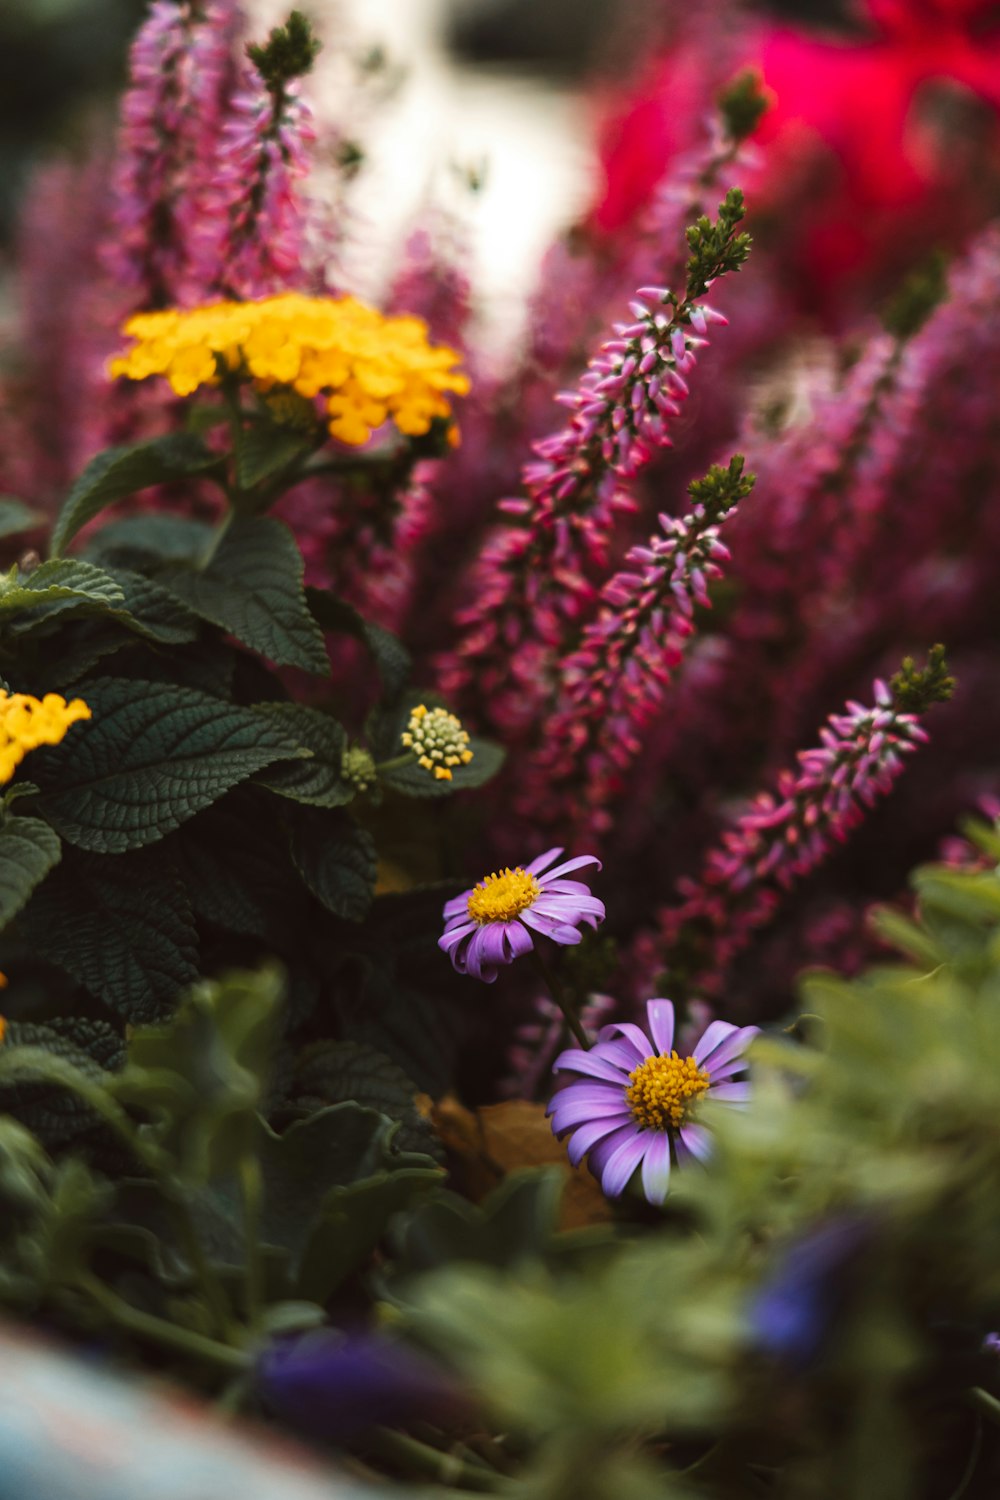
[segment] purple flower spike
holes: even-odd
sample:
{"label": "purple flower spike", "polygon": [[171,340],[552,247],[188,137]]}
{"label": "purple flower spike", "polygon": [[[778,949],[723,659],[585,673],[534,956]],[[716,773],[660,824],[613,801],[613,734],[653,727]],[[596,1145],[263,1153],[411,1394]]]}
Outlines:
{"label": "purple flower spike", "polygon": [[595,928],[605,915],[605,907],[582,882],[563,877],[586,866],[602,867],[594,855],[579,856],[548,870],[564,851],[554,847],[525,866],[492,874],[461,895],[445,904],[443,913],[446,925],[438,946],[449,955],[456,970],[493,983],[499,967],[532,950],[536,933],[563,945],[577,944],[581,939],[580,926],[585,923]]}
{"label": "purple flower spike", "polygon": [[737,1105],[749,1098],[749,1084],[732,1080],[747,1067],[744,1054],[759,1030],[713,1020],[686,1058],[673,1049],[675,1020],[672,1002],[658,998],[647,1001],[647,1031],[627,1022],[603,1027],[592,1050],[565,1050],[556,1060],[553,1068],[583,1076],[555,1095],[547,1110],[557,1137],[573,1130],[567,1153],[574,1166],[588,1155],[590,1168],[609,1197],[619,1196],[640,1168],[643,1193],[649,1202],[660,1206],[668,1195],[671,1167],[693,1157],[703,1161],[710,1149],[709,1132],[697,1120],[697,1104],[702,1095]]}

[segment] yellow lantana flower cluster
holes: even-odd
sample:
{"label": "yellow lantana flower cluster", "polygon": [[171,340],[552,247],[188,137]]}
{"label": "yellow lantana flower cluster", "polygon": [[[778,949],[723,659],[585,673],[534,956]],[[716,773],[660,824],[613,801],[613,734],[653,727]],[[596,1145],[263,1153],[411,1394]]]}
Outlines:
{"label": "yellow lantana flower cluster", "polygon": [[138,314],[125,323],[123,330],[136,344],[109,363],[109,374],[139,380],[163,374],[177,395],[186,397],[202,386],[218,384],[220,368],[247,373],[263,390],[287,386],[308,399],[325,395],[330,434],[344,443],[361,446],[389,418],[403,434],[418,436],[427,432],[434,418],[452,414],[447,394],[465,394],[469,388],[468,377],[454,368],[460,356],[449,347],[430,345],[426,323],[413,316],[387,316],[351,297],[329,298],[287,293],[255,301],[218,303],[186,311],[175,309]]}
{"label": "yellow lantana flower cluster", "polygon": [[470,736],[455,715],[440,707],[429,709],[422,703],[413,709],[405,731],[401,736],[401,743],[417,757],[418,764],[439,780],[453,780],[452,768],[467,764],[474,758],[474,753],[469,747]]}
{"label": "yellow lantana flower cluster", "polygon": [[55,745],[61,742],[69,728],[75,722],[91,718],[91,710],[83,700],[78,698],[68,703],[60,695],[48,694],[41,700],[28,695],[0,691],[0,783],[9,781],[26,754],[42,745]]}

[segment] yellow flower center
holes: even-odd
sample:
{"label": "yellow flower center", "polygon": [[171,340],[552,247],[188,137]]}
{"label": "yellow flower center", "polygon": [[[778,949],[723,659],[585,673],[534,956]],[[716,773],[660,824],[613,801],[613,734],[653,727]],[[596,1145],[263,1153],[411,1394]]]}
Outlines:
{"label": "yellow flower center", "polygon": [[512,870],[508,867],[501,872],[489,875],[475,887],[468,897],[467,906],[469,916],[480,925],[492,922],[511,920],[533,904],[542,891],[538,881],[521,867]]}
{"label": "yellow flower center", "polygon": [[645,1128],[660,1130],[681,1126],[692,1102],[708,1089],[710,1081],[708,1071],[699,1067],[693,1056],[681,1058],[675,1049],[669,1056],[659,1055],[648,1058],[629,1074],[629,1085],[626,1091],[626,1100],[638,1124]]}

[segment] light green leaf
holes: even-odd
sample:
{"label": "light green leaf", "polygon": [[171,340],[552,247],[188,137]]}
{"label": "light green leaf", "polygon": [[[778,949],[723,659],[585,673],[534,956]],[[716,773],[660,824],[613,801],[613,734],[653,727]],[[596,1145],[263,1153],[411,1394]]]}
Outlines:
{"label": "light green leaf", "polygon": [[108,505],[151,486],[203,472],[219,462],[217,455],[212,454],[199,437],[181,432],[131,446],[108,449],[94,458],[74,485],[64,504],[53,532],[51,543],[52,556],[58,557],[75,534],[89,521]]}
{"label": "light green leaf", "polygon": [[36,805],[65,838],[81,848],[100,853],[121,853],[155,842],[275,759],[293,758],[300,752],[272,723],[251,709],[236,706],[191,689],[139,680],[100,678],[81,685],[79,691],[92,710],[92,720],[74,727],[61,746],[34,753],[31,772],[43,791]]}
{"label": "light green leaf", "polygon": [[207,569],[199,570],[173,567],[158,576],[158,580],[177,598],[199,616],[231,634],[270,661],[328,676],[329,664],[321,632],[305,605],[302,556],[287,525],[269,517],[233,521]]}
{"label": "light green leaf", "polygon": [[0,496],[0,538],[5,538],[31,529],[41,524],[44,518],[41,513],[29,507],[20,500],[9,496]]}
{"label": "light green leaf", "polygon": [[61,854],[61,841],[49,825],[37,818],[9,816],[0,825],[0,928],[5,927],[27,902],[33,890],[59,861]]}

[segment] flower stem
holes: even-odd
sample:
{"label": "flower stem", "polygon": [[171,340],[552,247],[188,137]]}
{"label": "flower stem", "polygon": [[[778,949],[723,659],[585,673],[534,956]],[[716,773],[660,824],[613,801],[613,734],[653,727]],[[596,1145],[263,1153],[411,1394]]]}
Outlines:
{"label": "flower stem", "polygon": [[461,1486],[469,1490],[482,1491],[499,1491],[509,1488],[510,1481],[495,1471],[447,1452],[443,1452],[410,1436],[385,1428],[378,1428],[371,1440],[372,1451],[380,1458],[408,1472],[450,1486]]}
{"label": "flower stem", "polygon": [[562,1013],[573,1035],[584,1050],[589,1050],[592,1043],[580,1020],[573,1003],[557,980],[542,953],[537,947],[532,949],[531,955],[533,962],[549,992]]}
{"label": "flower stem", "polygon": [[96,1277],[87,1272],[75,1284],[87,1295],[121,1328],[165,1347],[232,1372],[246,1372],[251,1361],[245,1352],[172,1323],[134,1307],[108,1288]]}
{"label": "flower stem", "polygon": [[241,1160],[239,1170],[243,1209],[245,1248],[245,1276],[246,1316],[251,1329],[255,1329],[259,1324],[263,1303],[263,1281],[259,1242],[259,1228],[262,1187],[260,1165],[255,1155],[248,1151]]}

